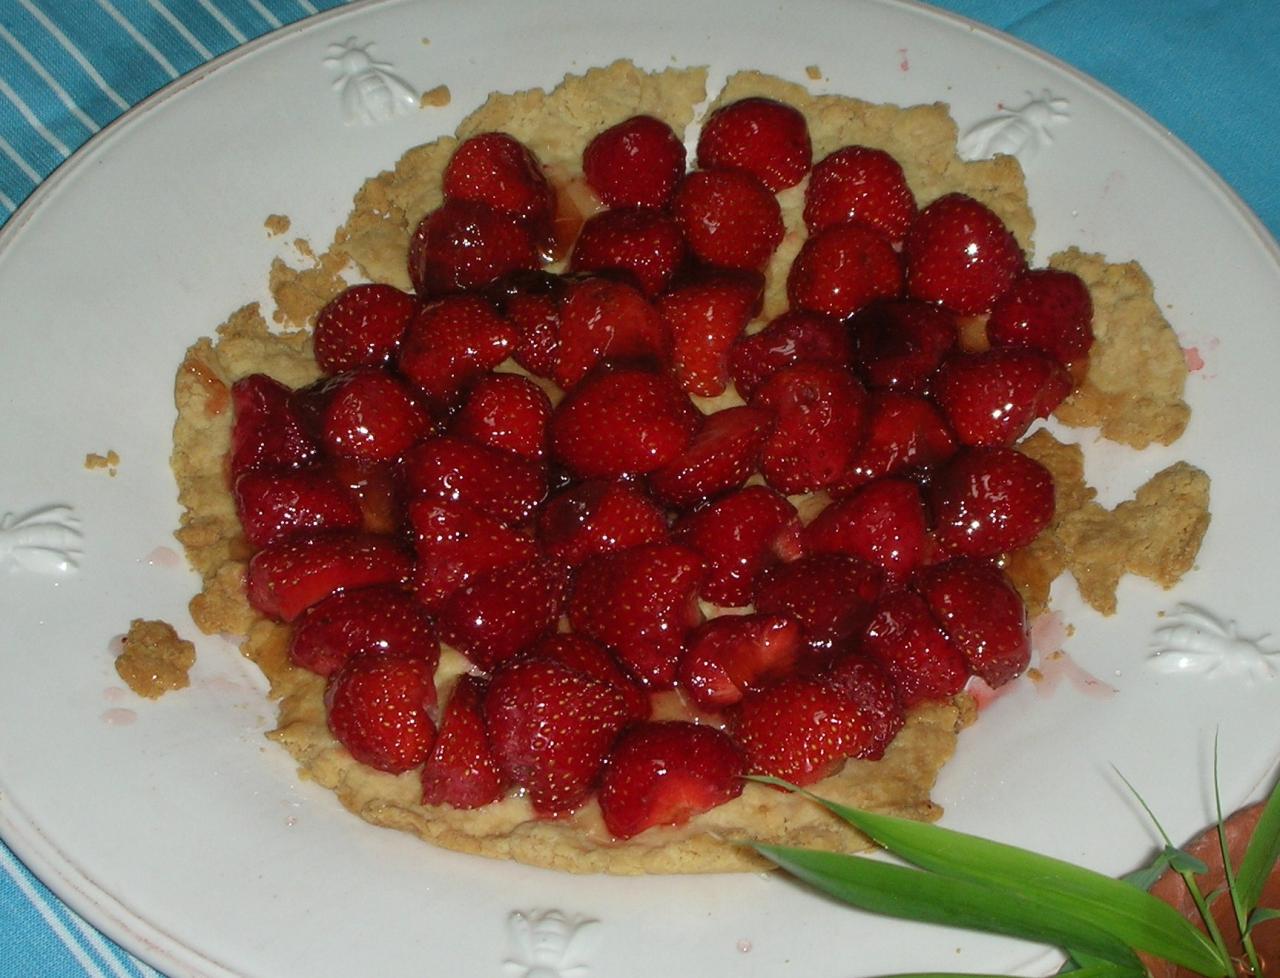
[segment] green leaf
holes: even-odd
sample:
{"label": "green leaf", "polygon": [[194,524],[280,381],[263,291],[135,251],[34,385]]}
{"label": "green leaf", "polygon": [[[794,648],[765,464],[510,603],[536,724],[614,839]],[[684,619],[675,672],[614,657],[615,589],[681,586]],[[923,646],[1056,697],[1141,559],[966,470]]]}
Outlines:
{"label": "green leaf", "polygon": [[1280,855],[1280,781],[1273,789],[1249,843],[1237,874],[1237,892],[1242,905],[1249,909],[1255,908],[1260,900],[1263,889]]}
{"label": "green leaf", "polygon": [[1208,872],[1208,866],[1201,860],[1180,849],[1169,847],[1165,850],[1168,855],[1170,868],[1179,873],[1189,872],[1198,875]]}
{"label": "green leaf", "polygon": [[[1147,972],[1140,967],[1135,969],[1113,964],[1100,963],[1069,972],[1075,978],[1147,978]],[[929,972],[892,975],[883,978],[1002,978],[1002,976],[962,973]]]}
{"label": "green leaf", "polygon": [[915,921],[978,930],[1079,950],[1112,963],[1140,968],[1140,963],[1128,944],[1094,923],[995,883],[982,883],[924,872],[867,857],[758,844],[754,848],[790,873],[833,896],[862,909]]}
{"label": "green leaf", "polygon": [[868,813],[817,798],[819,802],[891,852],[912,863],[948,877],[998,885],[1060,913],[1070,913],[1111,934],[1130,947],[1155,954],[1207,976],[1224,976],[1230,971],[1215,945],[1171,906],[1126,883],[1050,857],[935,826],[895,817]]}
{"label": "green leaf", "polygon": [[1254,928],[1265,921],[1280,918],[1280,910],[1269,908],[1255,908],[1250,915],[1247,924],[1247,929],[1251,931]]}

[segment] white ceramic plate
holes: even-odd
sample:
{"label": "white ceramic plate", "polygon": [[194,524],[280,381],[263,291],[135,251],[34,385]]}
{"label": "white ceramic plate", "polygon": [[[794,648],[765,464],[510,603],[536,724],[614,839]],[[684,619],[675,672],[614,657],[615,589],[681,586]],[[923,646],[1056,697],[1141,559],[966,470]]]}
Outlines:
{"label": "white ceramic plate", "polygon": [[[1070,243],[1144,263],[1180,336],[1205,362],[1189,381],[1194,422],[1175,448],[1138,453],[1088,442],[1089,476],[1111,502],[1175,458],[1189,458],[1213,475],[1213,521],[1198,568],[1171,594],[1137,581],[1121,586],[1121,614],[1105,620],[1083,608],[1069,585],[1056,591],[1068,660],[1042,664],[1047,681],[1020,683],[967,732],[937,791],[950,825],[1034,847],[1115,873],[1132,868],[1151,848],[1154,836],[1114,772],[1131,778],[1178,838],[1208,821],[1209,756],[1215,731],[1221,733],[1224,800],[1232,806],[1258,791],[1280,746],[1280,681],[1237,672],[1161,674],[1149,662],[1153,632],[1184,601],[1216,617],[1226,638],[1198,635],[1199,644],[1264,669],[1268,644],[1247,641],[1280,626],[1275,607],[1280,419],[1271,376],[1280,359],[1280,262],[1274,244],[1219,181],[1157,125],[1088,79],[1012,41],[926,8],[872,0],[806,0],[785,6],[785,32],[774,0],[520,3],[498,0],[355,6],[273,35],[165,91],[95,140],[38,193],[0,235],[1,514],[70,506],[84,534],[79,570],[47,574],[16,528],[0,530],[0,826],[5,839],[56,892],[114,937],[173,976],[449,978],[785,974],[835,978],[889,971],[1033,969],[1042,951],[1027,945],[881,921],[833,905],[779,877],[578,878],[443,852],[359,822],[326,793],[297,781],[290,760],[261,737],[272,721],[259,678],[229,643],[202,637],[191,689],[151,704],[124,692],[112,669],[112,642],[134,617],[164,618],[194,636],[184,605],[195,586],[170,535],[179,517],[168,463],[172,375],[185,347],[245,300],[264,298],[265,267],[297,235],[325,244],[362,178],[393,162],[404,148],[448,131],[490,91],[555,84],[563,74],[627,55],[646,67],[708,63],[716,76],[747,66],[802,80],[813,63],[828,77],[816,88],[894,102],[949,101],[962,130],[1048,93],[1068,115],[1047,122],[1054,140],[1027,161],[1040,259]],[[371,123],[346,122],[328,47],[352,37],[416,90],[448,83],[452,105]],[[84,468],[86,452],[119,452],[118,475]],[[287,239],[269,239],[262,221],[274,212],[294,219]]]}

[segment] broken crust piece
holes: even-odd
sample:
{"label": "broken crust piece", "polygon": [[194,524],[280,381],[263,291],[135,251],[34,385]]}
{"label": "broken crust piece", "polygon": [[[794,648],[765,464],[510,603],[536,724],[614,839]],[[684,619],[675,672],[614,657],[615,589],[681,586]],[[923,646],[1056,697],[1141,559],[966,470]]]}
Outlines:
{"label": "broken crust piece", "polygon": [[1057,496],[1054,520],[1031,546],[1011,556],[1004,570],[1020,591],[1031,616],[1046,610],[1051,582],[1065,570],[1075,579],[1082,599],[1101,614],[1110,615],[1116,611],[1116,590],[1121,576],[1134,573],[1169,589],[1192,567],[1209,523],[1209,478],[1202,470],[1180,461],[1159,472],[1138,489],[1134,498],[1109,511],[1094,500],[1095,492],[1083,482],[1083,453],[1079,446],[1063,444],[1042,428],[1017,447],[1052,472]]}

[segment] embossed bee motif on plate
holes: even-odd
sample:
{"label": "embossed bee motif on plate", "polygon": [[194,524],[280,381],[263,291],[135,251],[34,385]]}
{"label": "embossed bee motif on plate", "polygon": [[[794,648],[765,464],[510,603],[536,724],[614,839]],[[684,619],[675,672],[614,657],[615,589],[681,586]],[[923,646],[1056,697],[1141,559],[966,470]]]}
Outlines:
{"label": "embossed bee motif on plate", "polygon": [[77,568],[83,554],[81,522],[70,506],[57,504],[43,507],[21,514],[6,513],[0,517],[0,568],[10,566],[37,573],[54,574],[67,573]]}
{"label": "embossed bee motif on plate", "polygon": [[375,59],[371,53],[373,43],[361,44],[353,36],[341,43],[330,45],[324,62],[327,66],[337,69],[338,75],[331,85],[338,92],[346,124],[375,124],[387,121],[416,107],[418,103],[418,95],[408,83],[393,71],[394,65]]}
{"label": "embossed bee motif on plate", "polygon": [[1001,107],[996,115],[981,120],[968,129],[958,140],[957,149],[962,158],[970,160],[989,158],[1000,154],[1016,156],[1024,166],[1041,150],[1050,145],[1054,138],[1050,128],[1064,123],[1070,119],[1069,100],[1052,95],[1047,89],[1037,97],[1028,92],[1028,101],[1017,108]]}
{"label": "embossed bee motif on plate", "polygon": [[1210,676],[1224,674],[1259,680],[1274,678],[1280,671],[1280,649],[1264,646],[1268,633],[1252,636],[1241,633],[1235,620],[1221,618],[1205,609],[1181,602],[1153,635],[1150,662],[1157,671],[1173,674],[1182,673]]}
{"label": "embossed bee motif on plate", "polygon": [[598,921],[584,916],[572,915],[556,910],[537,910],[526,913],[517,910],[508,916],[508,928],[512,955],[503,962],[504,974],[512,978],[585,978],[589,975],[584,937]]}

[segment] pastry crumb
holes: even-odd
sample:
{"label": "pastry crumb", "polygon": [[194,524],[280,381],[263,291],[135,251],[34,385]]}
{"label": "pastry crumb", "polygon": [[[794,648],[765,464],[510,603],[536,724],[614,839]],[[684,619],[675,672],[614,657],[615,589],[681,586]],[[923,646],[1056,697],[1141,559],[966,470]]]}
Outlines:
{"label": "pastry crumb", "polygon": [[279,214],[273,214],[268,216],[264,225],[270,236],[278,236],[287,232],[291,226],[291,221],[289,217]]}
{"label": "pastry crumb", "polygon": [[423,92],[419,101],[422,108],[447,106],[451,101],[451,91],[447,85],[441,84]]}
{"label": "pastry crumb", "polygon": [[109,449],[105,455],[93,452],[87,453],[84,460],[84,468],[88,470],[99,470],[106,469],[110,477],[116,477],[120,460],[118,453]]}
{"label": "pastry crumb", "polygon": [[807,77],[812,80],[822,80],[823,74],[819,66],[815,65],[810,65],[805,67],[805,70]]}
{"label": "pastry crumb", "polygon": [[173,627],[164,621],[134,619],[122,642],[123,650],[115,660],[116,671],[133,692],[148,699],[156,699],[168,691],[187,687],[189,683],[189,671],[195,661],[195,648],[192,642],[180,638]]}

